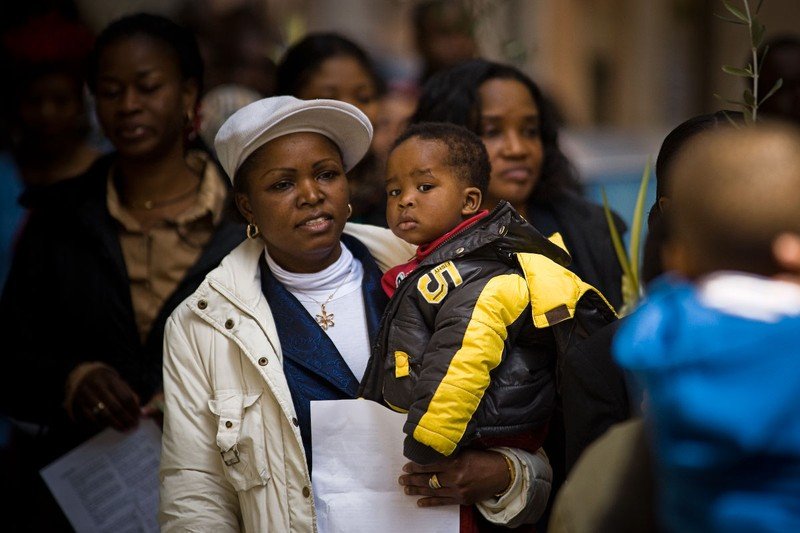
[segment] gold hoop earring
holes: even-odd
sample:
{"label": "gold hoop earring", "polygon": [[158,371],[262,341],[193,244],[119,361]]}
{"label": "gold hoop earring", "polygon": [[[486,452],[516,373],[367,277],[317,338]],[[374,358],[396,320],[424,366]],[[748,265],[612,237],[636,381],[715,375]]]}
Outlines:
{"label": "gold hoop earring", "polygon": [[256,224],[252,223],[248,223],[246,227],[246,234],[249,239],[253,239],[257,238],[260,233],[260,232]]}
{"label": "gold hoop earring", "polygon": [[349,220],[351,217],[353,213],[353,209],[351,204],[349,203],[347,204],[348,210],[348,214],[347,219]]}

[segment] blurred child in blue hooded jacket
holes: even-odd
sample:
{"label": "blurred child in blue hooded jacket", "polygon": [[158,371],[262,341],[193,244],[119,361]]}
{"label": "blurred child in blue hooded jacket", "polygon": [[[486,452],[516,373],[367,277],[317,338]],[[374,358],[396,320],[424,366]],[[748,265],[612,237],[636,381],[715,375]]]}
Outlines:
{"label": "blurred child in blue hooded jacket", "polygon": [[654,447],[661,525],[668,531],[800,531],[800,269],[800,130],[786,126],[772,125],[737,129],[727,128],[702,134],[681,152],[671,170],[668,240],[663,253],[669,270],[675,274],[654,284],[646,302],[623,325],[614,342],[617,361],[640,379],[646,390],[645,414]]}

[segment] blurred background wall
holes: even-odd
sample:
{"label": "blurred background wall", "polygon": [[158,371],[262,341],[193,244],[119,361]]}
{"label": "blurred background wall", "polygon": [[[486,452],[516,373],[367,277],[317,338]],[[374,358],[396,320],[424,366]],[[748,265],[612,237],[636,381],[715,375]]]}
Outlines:
{"label": "blurred background wall", "polygon": [[[716,96],[739,99],[744,86],[742,79],[722,73],[721,64],[743,66],[748,57],[747,28],[724,22],[714,15],[725,13],[722,0],[460,0],[473,17],[473,29],[480,56],[514,64],[533,77],[557,105],[565,126],[564,147],[577,165],[590,195],[599,200],[601,187],[608,189],[612,203],[624,217],[631,211],[639,175],[648,155],[655,157],[664,134],[690,116],[722,108]],[[185,22],[194,20],[207,55],[217,59],[206,63],[210,74],[245,55],[248,59],[239,76],[253,78],[273,66],[286,48],[310,31],[337,31],[361,44],[371,53],[391,85],[413,85],[421,72],[411,21],[416,0],[73,0],[82,19],[96,31],[123,14],[141,10],[161,13]],[[759,16],[767,28],[767,38],[786,33],[800,34],[800,0],[765,0]],[[15,6],[24,6],[29,2],[5,0],[3,9],[13,11]],[[264,79],[258,89],[268,95],[269,81]],[[221,53],[232,38],[236,36],[236,44]],[[213,77],[206,81],[208,90],[216,84]],[[37,2],[58,4],[60,0],[33,0]],[[729,0],[738,6],[742,0]]]}
{"label": "blurred background wall", "polygon": [[[740,99],[744,81],[722,72],[721,65],[743,66],[749,55],[747,28],[722,21],[714,14],[726,14],[722,0],[463,0],[476,16],[475,33],[482,56],[514,64],[535,78],[558,105],[566,127],[563,144],[579,168],[590,195],[599,201],[601,186],[607,190],[612,205],[629,221],[646,156],[655,157],[664,135],[687,117],[723,108],[715,93],[723,98]],[[299,0],[295,2],[268,0],[269,11],[283,22],[283,38],[290,41],[306,31],[335,29],[369,47],[387,75],[396,79],[413,78],[418,67],[409,20],[416,0]],[[767,37],[800,31],[800,0],[765,0],[758,18],[767,26]]]}

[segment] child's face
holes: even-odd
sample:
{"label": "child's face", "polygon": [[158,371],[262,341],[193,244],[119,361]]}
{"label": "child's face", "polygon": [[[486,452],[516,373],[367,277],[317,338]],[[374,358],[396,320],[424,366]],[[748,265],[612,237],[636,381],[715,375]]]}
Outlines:
{"label": "child's face", "polygon": [[407,242],[417,245],[428,243],[450,231],[464,220],[477,212],[481,201],[481,194],[479,188],[467,186],[447,163],[448,148],[444,143],[413,137],[405,141],[391,152],[387,164],[386,190],[387,194],[387,221],[393,233]]}

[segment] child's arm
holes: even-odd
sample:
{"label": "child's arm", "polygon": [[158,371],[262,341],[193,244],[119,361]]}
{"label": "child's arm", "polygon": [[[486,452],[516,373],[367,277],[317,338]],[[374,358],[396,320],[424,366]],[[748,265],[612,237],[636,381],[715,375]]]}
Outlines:
{"label": "child's arm", "polygon": [[404,447],[405,457],[422,464],[433,462],[454,454],[465,436],[470,437],[468,427],[490,381],[490,372],[500,364],[505,350],[509,327],[522,318],[530,303],[528,288],[524,278],[516,274],[504,274],[489,278],[485,277],[450,288],[450,292],[441,303],[436,315],[434,332],[421,359],[421,366],[404,430],[407,435]]}

